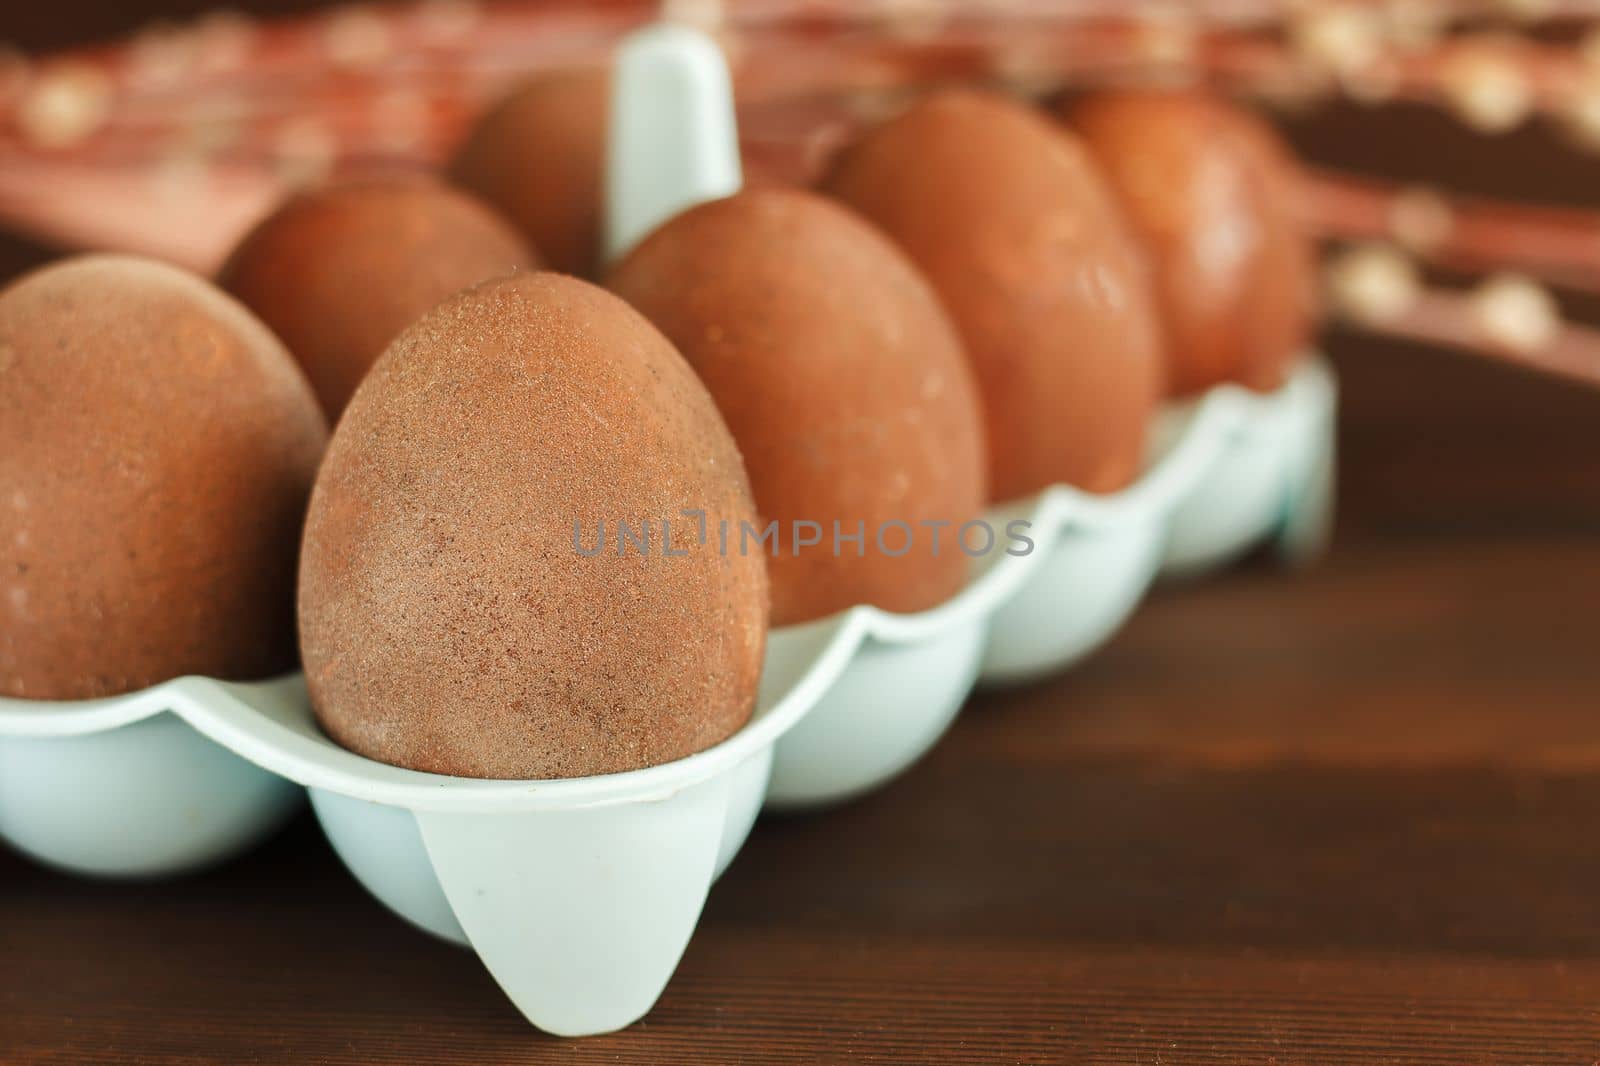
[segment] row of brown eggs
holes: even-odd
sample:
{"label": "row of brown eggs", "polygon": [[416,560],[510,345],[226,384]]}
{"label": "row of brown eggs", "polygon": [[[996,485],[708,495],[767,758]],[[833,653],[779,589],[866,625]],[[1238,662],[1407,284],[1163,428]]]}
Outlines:
{"label": "row of brown eggs", "polygon": [[[534,82],[486,117],[453,169],[462,190],[424,178],[362,180],[297,195],[245,237],[219,281],[268,325],[202,280],[144,260],[91,256],[40,270],[0,292],[0,558],[0,693],[67,700],[131,690],[185,673],[254,678],[292,666],[290,614],[297,544],[300,653],[320,723],[345,747],[395,765],[462,776],[533,778],[607,773],[667,761],[707,747],[739,729],[752,709],[767,626],[809,621],[860,602],[910,612],[945,601],[965,580],[966,555],[919,536],[907,551],[739,551],[710,530],[796,522],[960,527],[992,500],[1012,500],[1058,482],[1114,492],[1136,477],[1156,403],[1227,380],[1273,389],[1309,328],[1310,252],[1294,221],[1288,157],[1254,120],[1197,93],[1125,92],[1078,103],[1062,122],[1006,97],[964,90],[933,94],[840,153],[816,192],[763,185],[672,218],[610,270],[605,287],[529,268],[594,271],[606,87],[598,75]],[[669,551],[581,552],[578,533],[690,515],[703,524]],[[324,416],[338,426],[322,461]]]}

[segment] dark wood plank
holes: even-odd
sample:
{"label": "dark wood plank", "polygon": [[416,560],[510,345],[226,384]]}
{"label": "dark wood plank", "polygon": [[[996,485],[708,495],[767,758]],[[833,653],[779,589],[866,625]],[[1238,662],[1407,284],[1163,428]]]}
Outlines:
{"label": "dark wood plank", "polygon": [[574,1043],[538,1035],[515,1014],[470,955],[414,932],[363,896],[305,820],[259,852],[207,875],[134,887],[69,880],[6,855],[0,868],[0,1060],[8,1062],[876,1062],[1591,1062],[1600,1052],[1600,710],[1600,658],[1594,654],[1600,449],[1587,442],[1600,399],[1488,368],[1366,347],[1345,354],[1345,521],[1335,555],[1316,571],[1288,576],[1259,561],[1218,579],[1162,590],[1106,650],[1074,673],[1033,687],[979,696],[934,755],[886,791],[837,812],[766,820],[714,896],[680,972],[651,1018],[623,1034]]}
{"label": "dark wood plank", "polygon": [[[1595,648],[1600,581],[1600,397],[1448,355],[1335,337],[1345,399],[1341,531],[1334,557],[1314,572],[1289,577],[1257,562],[1216,580],[1161,591],[1114,643],[1081,669],[1038,686],[979,696],[938,751],[889,789],[840,811],[764,821],[714,896],[680,971],[653,1015],[625,1033],[578,1042],[546,1038],[524,1023],[469,954],[415,932],[364,896],[305,817],[258,852],[204,875],[124,886],[67,879],[0,851],[0,1063],[473,1063],[596,1062],[1595,1063],[1600,1057],[1600,664]],[[1485,189],[1592,198],[1592,174],[1554,165],[1534,132],[1514,142],[1454,140],[1449,152],[1374,133],[1370,111],[1319,114],[1298,135],[1314,154],[1361,158],[1401,175],[1435,175],[1452,158]],[[30,48],[65,44],[143,23],[139,4],[70,0],[8,11],[7,33]],[[0,278],[43,260],[44,250],[0,238]],[[310,7],[314,0],[246,0],[248,10]],[[164,12],[199,10],[207,0],[184,0]]]}

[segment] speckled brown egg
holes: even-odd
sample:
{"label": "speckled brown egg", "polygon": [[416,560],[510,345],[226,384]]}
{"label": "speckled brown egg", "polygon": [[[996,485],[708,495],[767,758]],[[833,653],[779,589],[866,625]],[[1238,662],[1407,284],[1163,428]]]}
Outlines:
{"label": "speckled brown egg", "polygon": [[479,120],[449,168],[453,179],[497,207],[536,245],[550,269],[591,278],[598,268],[603,173],[610,93],[609,67],[542,73],[518,86]]}
{"label": "speckled brown egg", "polygon": [[330,420],[335,421],[368,369],[398,332],[447,296],[486,279],[539,263],[536,253],[506,220],[472,196],[426,177],[406,175],[347,181],[294,195],[246,236],[221,270],[220,283],[259,314],[277,332],[306,371]]}
{"label": "speckled brown egg", "polygon": [[79,699],[124,693],[187,674],[250,680],[285,672],[294,667],[292,583],[307,495],[326,440],[325,422],[307,383],[277,339],[249,311],[205,281],[173,267],[132,257],[96,255],[69,259],[28,274],[0,292],[0,695],[37,699]]}
{"label": "speckled brown egg", "polygon": [[359,389],[336,430],[312,497],[300,572],[300,634],[307,679],[319,720],[332,739],[360,754],[402,767],[468,777],[531,779],[604,774],[670,761],[711,746],[738,730],[751,713],[764,647],[768,588],[760,556],[719,551],[718,527],[753,521],[754,510],[738,450],[704,387],[668,341],[620,299],[590,284],[557,274],[523,273],[481,284],[448,300],[401,333]]}
{"label": "speckled brown egg", "polygon": [[[985,500],[982,416],[959,340],[931,288],[896,246],[855,215],[812,193],[767,187],[698,206],[667,222],[642,242],[614,271],[607,284],[663,329],[706,383],[743,451],[762,520],[777,521],[779,541],[768,555],[775,626],[805,621],[865,602],[900,612],[936,606],[960,589],[969,562],[956,541],[961,525],[977,517]],[[836,538],[861,533],[860,542]]]}
{"label": "speckled brown egg", "polygon": [[1135,90],[1097,94],[1072,106],[1067,115],[1103,168],[1148,253],[1166,337],[1171,392],[1182,396],[1225,382],[1239,382],[1263,391],[1278,388],[1309,334],[1314,293],[1312,242],[1296,216],[1292,157],[1263,123],[1232,105],[1197,91]]}
{"label": "speckled brown egg", "polygon": [[1100,493],[1122,488],[1136,476],[1142,462],[1147,428],[1161,387],[1161,354],[1144,265],[1105,185],[1077,141],[1041,115],[1001,95],[955,89],[930,96],[840,153],[822,186],[880,226],[908,252],[935,286],[961,335],[978,381],[986,416],[992,497],[1009,501],[1061,481]]}

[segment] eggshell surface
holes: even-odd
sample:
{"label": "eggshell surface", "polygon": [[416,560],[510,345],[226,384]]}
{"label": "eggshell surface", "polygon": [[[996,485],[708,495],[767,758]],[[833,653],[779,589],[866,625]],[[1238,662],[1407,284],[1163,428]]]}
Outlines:
{"label": "eggshell surface", "polygon": [[[769,186],[696,207],[672,219],[646,238],[613,272],[607,284],[650,318],[676,344],[706,384],[744,453],[762,521],[777,523],[775,550],[768,552],[775,626],[805,621],[863,603],[905,613],[933,607],[960,590],[970,563],[958,540],[963,526],[978,517],[986,497],[982,417],[975,386],[956,334],[931,287],[893,243],[851,213],[815,194]],[[982,531],[970,531],[969,547],[983,548]]]}
{"label": "eggshell surface", "polygon": [[751,713],[764,649],[768,588],[761,557],[718,550],[718,526],[755,520],[737,448],[704,388],[665,338],[617,297],[575,278],[527,272],[483,284],[447,300],[400,335],[357,392],[334,436],[311,500],[300,577],[300,633],[308,683],[320,723],[336,742],[370,758],[413,769],[467,777],[533,779],[598,775],[670,761],[715,744],[737,730]]}
{"label": "eggshell surface", "polygon": [[1143,458],[1146,433],[1162,383],[1159,341],[1144,264],[1107,188],[1077,140],[1020,103],[993,93],[952,89],[931,95],[842,151],[821,186],[878,225],[907,251],[935,287],[960,332],[977,379],[985,410],[992,499],[1015,500],[1060,481],[1096,492],[1114,492],[1135,479]]}
{"label": "eggshell surface", "polygon": [[538,263],[538,256],[507,221],[470,195],[419,175],[351,180],[297,194],[256,226],[235,250],[218,276],[221,284],[260,315],[283,340],[306,371],[330,420],[336,420],[367,370],[400,331],[447,296],[486,279]]}
{"label": "eggshell surface", "polygon": [[278,340],[242,306],[205,281],[171,266],[128,256],[93,255],[68,259],[30,273],[0,292],[0,695],[63,701],[115,695],[188,674],[243,680],[267,677],[294,669],[293,573],[306,500],[328,431],[310,388]]}
{"label": "eggshell surface", "polygon": [[1072,107],[1067,116],[1106,173],[1148,254],[1164,329],[1171,393],[1185,396],[1228,381],[1271,392],[1283,384],[1289,366],[1304,347],[1311,326],[1315,288],[1313,244],[1297,217],[1292,157],[1268,127],[1237,107],[1198,91],[1127,90],[1094,95]]}

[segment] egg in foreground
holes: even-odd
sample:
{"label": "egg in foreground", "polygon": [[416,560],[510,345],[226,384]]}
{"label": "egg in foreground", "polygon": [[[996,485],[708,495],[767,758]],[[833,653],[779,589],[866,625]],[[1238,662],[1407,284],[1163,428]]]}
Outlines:
{"label": "egg in foreground", "polygon": [[300,637],[307,678],[319,722],[334,740],[359,754],[401,767],[465,777],[533,779],[602,775],[667,762],[714,745],[742,727],[752,711],[765,642],[768,585],[760,556],[719,550],[718,526],[756,520],[738,450],[703,386],[667,340],[622,300],[590,284],[552,273],[522,273],[488,282],[448,299],[399,335],[359,389],[338,426],[312,496],[300,571]]}

